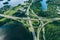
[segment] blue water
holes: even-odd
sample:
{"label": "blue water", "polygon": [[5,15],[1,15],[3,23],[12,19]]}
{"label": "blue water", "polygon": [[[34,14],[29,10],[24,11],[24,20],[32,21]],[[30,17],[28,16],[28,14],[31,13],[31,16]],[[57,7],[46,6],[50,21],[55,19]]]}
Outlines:
{"label": "blue water", "polygon": [[41,5],[42,5],[41,8],[43,11],[46,10],[47,10],[47,5],[46,1],[48,0],[42,0],[44,1],[40,1]]}
{"label": "blue water", "polygon": [[[26,0],[11,0],[10,2],[9,0],[9,5],[13,6],[17,6],[19,4],[24,4],[24,1],[28,1]],[[41,7],[42,10],[47,10],[47,5],[46,1],[48,0],[42,0],[44,1],[40,1],[40,2],[42,6]],[[4,6],[3,3],[8,1],[6,0],[2,0],[4,1],[0,1],[0,8]]]}
{"label": "blue water", "polygon": [[[25,3],[23,2],[27,0],[13,0],[9,1],[9,5],[13,6],[17,6],[19,4],[23,4]],[[8,1],[6,0],[2,0],[4,1],[0,1],[0,8],[4,6],[3,3]]]}

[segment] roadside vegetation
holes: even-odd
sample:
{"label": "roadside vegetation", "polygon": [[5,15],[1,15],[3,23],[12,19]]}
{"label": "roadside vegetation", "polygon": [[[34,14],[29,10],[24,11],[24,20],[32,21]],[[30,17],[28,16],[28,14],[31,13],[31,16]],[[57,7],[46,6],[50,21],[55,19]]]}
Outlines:
{"label": "roadside vegetation", "polygon": [[[60,14],[57,14],[58,10],[56,10],[57,9],[57,6],[59,6],[59,5],[52,5],[52,4],[50,4],[51,2],[47,1],[48,4],[48,8],[47,11],[44,11],[40,9],[41,6],[41,4],[39,3],[39,0],[36,1],[30,0],[28,2],[26,2],[26,5],[22,5],[20,4],[14,7],[7,6],[6,5],[4,7],[0,8],[0,28],[2,25],[5,25],[6,26],[9,25],[8,27],[12,26],[10,24],[12,23],[13,24],[15,23],[16,25],[19,25],[20,28],[20,24],[19,23],[21,23],[21,25],[23,25],[23,26],[21,26],[20,30],[22,30],[24,32],[24,30],[26,30],[26,35],[24,35],[24,37],[26,36],[26,40],[60,40]],[[21,40],[24,40],[25,38],[23,39],[23,35]],[[12,25],[13,27],[14,25]],[[21,29],[24,29],[24,30]],[[3,9],[3,8],[5,8]],[[16,22],[18,22],[16,23]],[[24,27],[22,28],[22,27]],[[30,1],[30,2],[29,2]],[[8,24],[7,24],[8,23]],[[15,31],[16,31],[16,30]],[[21,31],[20,31],[21,32]],[[17,33],[18,34],[18,33]],[[21,33],[22,34],[22,33]],[[28,34],[28,35],[27,34]],[[27,36],[26,35],[27,35]]]}

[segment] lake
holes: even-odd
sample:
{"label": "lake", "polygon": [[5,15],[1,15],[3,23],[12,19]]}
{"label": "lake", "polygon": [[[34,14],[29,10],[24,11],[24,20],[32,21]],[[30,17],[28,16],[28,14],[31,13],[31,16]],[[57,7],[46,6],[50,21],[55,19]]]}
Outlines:
{"label": "lake", "polygon": [[[9,5],[13,6],[17,6],[19,4],[24,4],[24,1],[28,1],[26,0],[11,0],[10,2],[9,0]],[[4,6],[3,3],[8,1],[6,0],[2,0],[4,1],[0,1],[0,8]]]}
{"label": "lake", "polygon": [[47,5],[46,1],[48,0],[43,0],[39,2],[42,4],[41,5],[41,9],[44,11],[45,10],[47,10]]}

